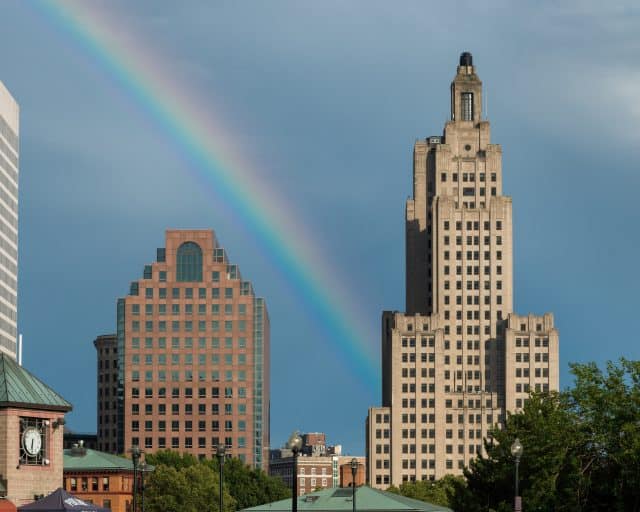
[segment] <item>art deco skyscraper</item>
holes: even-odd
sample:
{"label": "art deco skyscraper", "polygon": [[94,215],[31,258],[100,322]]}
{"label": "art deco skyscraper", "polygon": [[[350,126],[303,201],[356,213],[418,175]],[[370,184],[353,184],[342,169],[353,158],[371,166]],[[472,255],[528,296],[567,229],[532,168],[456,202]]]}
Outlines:
{"label": "art deco skyscraper", "polygon": [[383,487],[459,473],[482,448],[482,441],[492,426],[503,421],[506,412],[520,409],[530,392],[558,389],[558,334],[551,314],[519,316],[513,312],[512,199],[502,194],[501,146],[490,141],[490,123],[482,116],[482,85],[469,53],[462,53],[451,88],[451,118],[445,125],[443,135],[416,141],[414,148],[413,197],[406,204],[406,313],[384,312],[382,318],[382,407],[370,408],[367,423],[368,480],[372,486]]}
{"label": "art deco skyscraper", "polygon": [[167,230],[165,247],[157,251],[156,262],[145,266],[142,279],[132,282],[129,295],[117,301],[117,361],[116,410],[112,411],[113,395],[113,364],[106,363],[114,348],[106,335],[95,343],[103,369],[99,374],[98,444],[112,449],[115,438],[115,453],[125,453],[133,444],[150,453],[159,449],[172,449],[207,458],[215,456],[219,444],[225,444],[227,453],[255,467],[267,469],[269,448],[269,321],[264,299],[255,296],[251,283],[242,279],[238,267],[228,261],[226,254],[211,230]]}
{"label": "art deco skyscraper", "polygon": [[19,161],[19,106],[4,85],[0,81],[0,350],[15,358],[17,350],[17,295],[18,265],[18,183]]}

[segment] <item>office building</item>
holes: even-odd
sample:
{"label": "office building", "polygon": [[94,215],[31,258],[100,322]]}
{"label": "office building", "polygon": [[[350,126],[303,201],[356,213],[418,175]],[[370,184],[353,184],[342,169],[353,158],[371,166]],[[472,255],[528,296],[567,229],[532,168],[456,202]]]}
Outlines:
{"label": "office building", "polygon": [[[99,405],[98,446],[121,455],[135,444],[148,453],[163,449],[171,449],[203,458],[214,458],[219,444],[224,444],[228,455],[240,458],[253,467],[267,469],[269,448],[269,321],[264,299],[256,297],[250,282],[243,280],[237,265],[232,264],[211,230],[167,230],[164,248],[158,249],[156,262],[144,266],[142,278],[131,283],[129,295],[117,301],[117,355],[116,414],[112,414],[113,382],[99,382]],[[112,374],[111,365],[105,370],[104,364],[98,375]],[[106,348],[111,343],[100,341],[95,348]],[[112,352],[97,357],[113,359]],[[115,452],[111,447],[115,427]]]}
{"label": "office building", "polygon": [[18,186],[19,164],[19,106],[4,85],[0,81],[0,351],[16,359],[17,349],[17,308],[18,254]]}
{"label": "office building", "polygon": [[[105,334],[97,337],[93,342],[96,349],[97,359],[97,450],[112,453],[118,453],[117,443],[118,405],[117,399],[118,393],[118,359],[117,338],[115,334]],[[93,448],[87,444],[86,448]]]}
{"label": "office building", "polygon": [[451,119],[445,123],[443,134],[418,140],[413,149],[413,196],[406,203],[406,312],[384,312],[382,316],[382,406],[369,409],[366,428],[367,476],[370,485],[382,488],[408,481],[440,478],[446,474],[459,474],[483,448],[483,439],[494,425],[502,423],[507,411],[519,411],[531,391],[558,390],[558,335],[552,314],[519,316],[513,312],[513,258],[512,199],[503,194],[502,147],[491,142],[489,121],[482,117],[482,85],[469,53],[462,53],[451,88]]}

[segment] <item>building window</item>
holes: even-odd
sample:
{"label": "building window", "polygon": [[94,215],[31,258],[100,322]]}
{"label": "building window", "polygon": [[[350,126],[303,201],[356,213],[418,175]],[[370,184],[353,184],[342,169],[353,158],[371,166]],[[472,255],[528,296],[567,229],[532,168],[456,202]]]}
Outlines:
{"label": "building window", "polygon": [[461,99],[462,121],[469,121],[473,120],[473,93],[469,92],[465,92],[461,94]]}
{"label": "building window", "polygon": [[179,247],[177,253],[177,275],[176,280],[179,282],[197,282],[202,281],[202,250],[195,242],[186,242]]}

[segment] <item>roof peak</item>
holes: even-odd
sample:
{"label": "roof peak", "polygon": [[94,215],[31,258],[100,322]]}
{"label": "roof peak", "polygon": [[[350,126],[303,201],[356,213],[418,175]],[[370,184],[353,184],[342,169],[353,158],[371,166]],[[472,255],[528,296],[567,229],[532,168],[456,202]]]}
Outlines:
{"label": "roof peak", "polygon": [[72,405],[51,388],[20,365],[10,356],[4,353],[0,353],[0,407],[13,406],[35,409],[53,410],[67,412],[72,409]]}

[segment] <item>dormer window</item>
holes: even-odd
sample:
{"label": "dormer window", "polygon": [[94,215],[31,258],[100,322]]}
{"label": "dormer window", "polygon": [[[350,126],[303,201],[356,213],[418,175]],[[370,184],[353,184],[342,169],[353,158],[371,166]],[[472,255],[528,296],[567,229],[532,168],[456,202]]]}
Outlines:
{"label": "dormer window", "polygon": [[461,99],[462,121],[469,121],[473,120],[473,93],[469,92],[465,92],[461,94]]}

